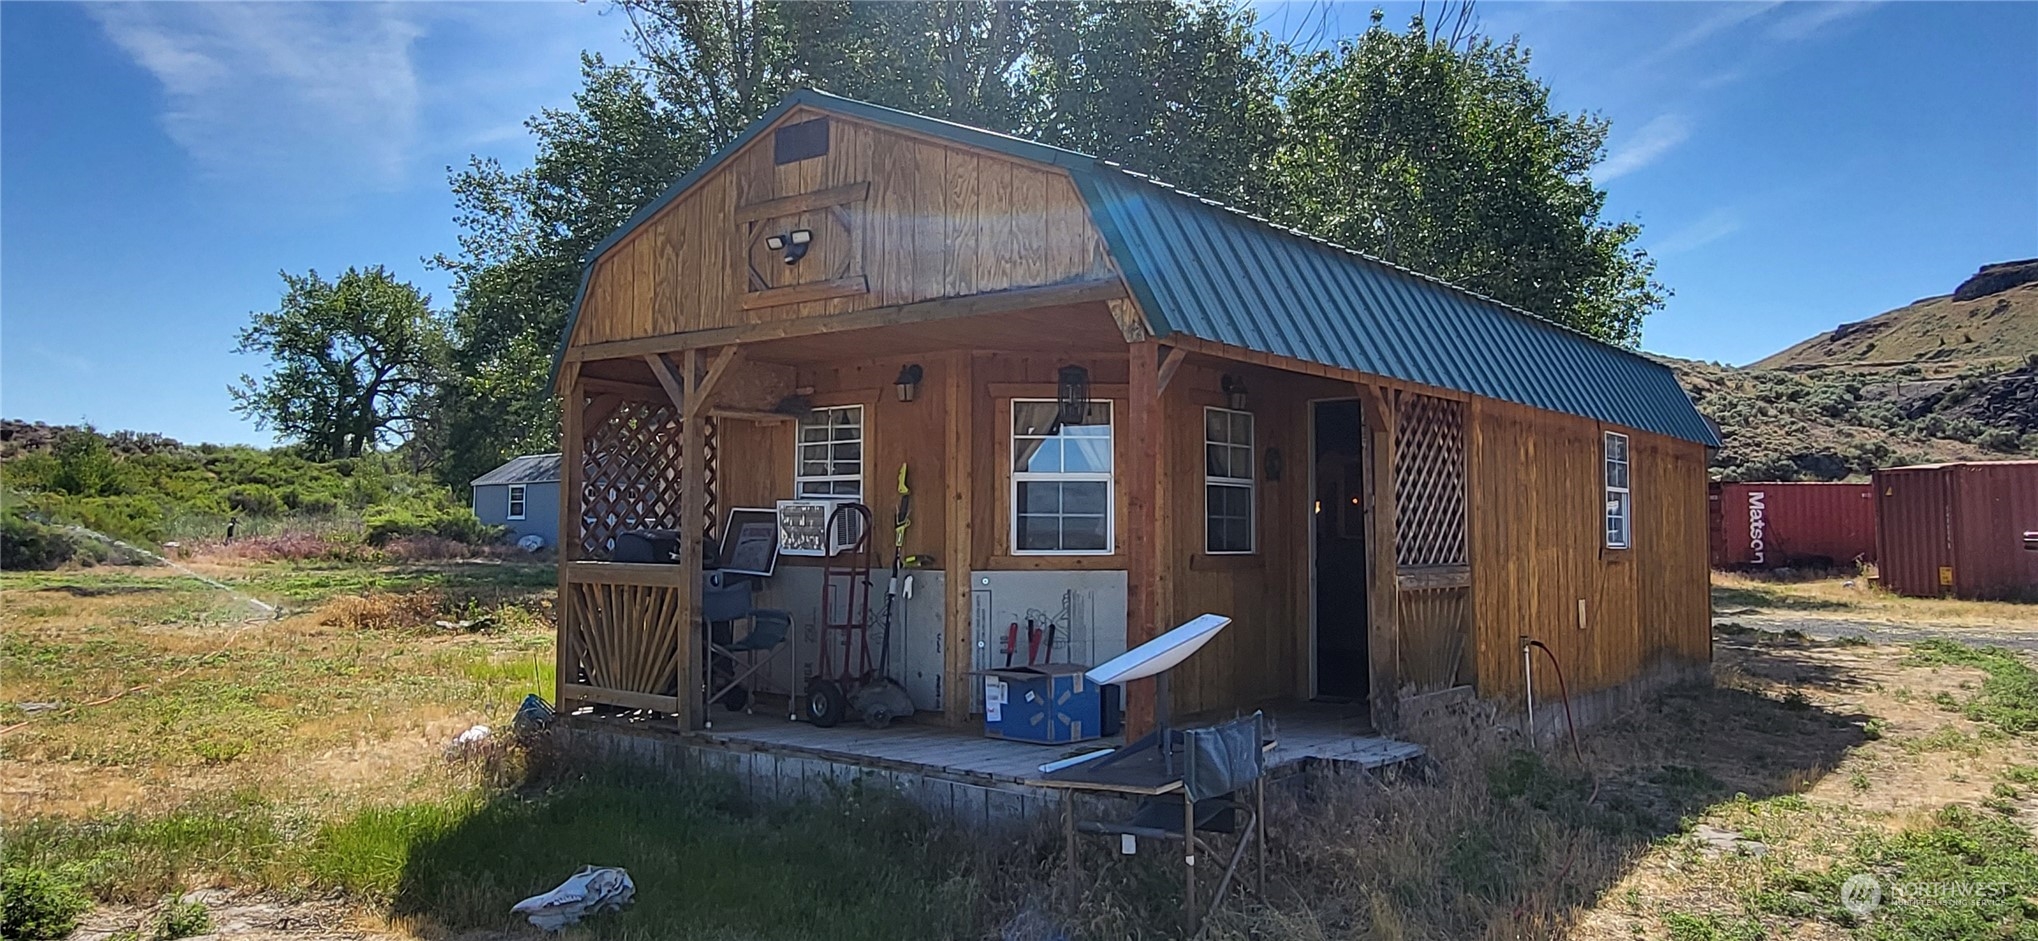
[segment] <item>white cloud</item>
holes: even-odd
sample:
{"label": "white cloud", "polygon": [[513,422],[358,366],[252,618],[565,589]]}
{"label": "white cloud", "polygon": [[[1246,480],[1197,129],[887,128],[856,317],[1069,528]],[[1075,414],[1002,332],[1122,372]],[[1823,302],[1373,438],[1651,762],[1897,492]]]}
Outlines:
{"label": "white cloud", "polygon": [[260,3],[256,4],[134,3],[95,5],[88,8],[110,38],[161,84],[165,99],[164,131],[207,172],[236,182],[251,176],[294,182],[352,182],[384,187],[402,183],[421,133],[421,96],[412,48],[425,31],[412,13],[423,8],[381,4]]}
{"label": "white cloud", "polygon": [[1646,167],[1689,139],[1692,132],[1691,122],[1680,114],[1663,114],[1649,121],[1621,146],[1610,151],[1608,157],[1595,170],[1593,175],[1595,182],[1603,183]]}
{"label": "white cloud", "polygon": [[1745,221],[1740,212],[1730,207],[1722,207],[1711,211],[1697,220],[1676,230],[1650,247],[1651,255],[1664,257],[1691,251],[1734,234],[1745,228]]}
{"label": "white cloud", "polygon": [[1768,28],[1767,36],[1780,41],[1795,41],[1815,36],[1831,24],[1871,10],[1877,4],[1863,0],[1849,0],[1849,2],[1809,3],[1794,4],[1787,8],[1788,12],[1778,17]]}

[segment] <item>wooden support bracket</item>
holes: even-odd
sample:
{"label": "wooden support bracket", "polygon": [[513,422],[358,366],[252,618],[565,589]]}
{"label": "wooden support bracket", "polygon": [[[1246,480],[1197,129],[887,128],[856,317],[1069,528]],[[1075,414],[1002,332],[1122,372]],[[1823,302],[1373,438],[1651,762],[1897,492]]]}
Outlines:
{"label": "wooden support bracket", "polygon": [[1186,357],[1187,350],[1178,346],[1173,346],[1168,348],[1158,367],[1157,394],[1164,394]]}

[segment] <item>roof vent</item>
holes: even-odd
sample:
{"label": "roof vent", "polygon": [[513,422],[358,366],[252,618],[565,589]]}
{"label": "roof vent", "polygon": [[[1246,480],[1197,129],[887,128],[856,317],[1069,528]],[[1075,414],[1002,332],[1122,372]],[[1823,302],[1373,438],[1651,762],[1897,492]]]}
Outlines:
{"label": "roof vent", "polygon": [[825,117],[780,127],[774,134],[774,163],[781,165],[825,155],[829,150],[829,120]]}

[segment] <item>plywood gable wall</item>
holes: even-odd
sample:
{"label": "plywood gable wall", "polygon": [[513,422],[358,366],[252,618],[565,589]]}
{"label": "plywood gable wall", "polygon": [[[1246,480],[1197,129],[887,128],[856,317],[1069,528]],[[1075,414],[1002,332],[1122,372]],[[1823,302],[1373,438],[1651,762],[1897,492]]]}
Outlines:
{"label": "plywood gable wall", "polygon": [[[849,312],[937,298],[1112,276],[1112,267],[1080,197],[1064,171],[829,115],[827,154],[783,164],[774,162],[774,133],[765,133],[600,257],[589,281],[572,342],[577,345]],[[763,240],[799,228],[815,233],[807,256],[789,267]],[[787,115],[775,129],[825,117],[804,108]]]}

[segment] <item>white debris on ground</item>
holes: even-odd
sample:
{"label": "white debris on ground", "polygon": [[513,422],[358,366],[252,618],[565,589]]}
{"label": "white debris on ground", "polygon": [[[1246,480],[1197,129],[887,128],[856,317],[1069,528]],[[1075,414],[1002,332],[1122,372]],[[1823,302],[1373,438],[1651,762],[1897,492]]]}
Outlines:
{"label": "white debris on ground", "polygon": [[493,734],[491,728],[483,723],[471,727],[451,740],[445,749],[445,754],[448,759],[459,758],[487,743]]}
{"label": "white debris on ground", "polygon": [[511,912],[525,915],[531,924],[546,931],[556,931],[578,922],[586,915],[621,909],[634,899],[634,885],[626,871],[620,868],[586,866],[551,892],[526,899],[514,906]]}

